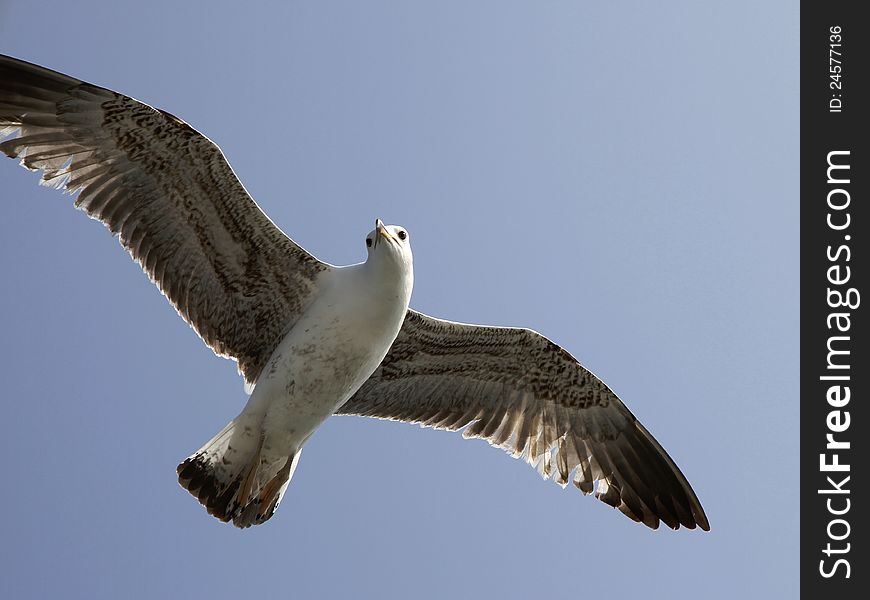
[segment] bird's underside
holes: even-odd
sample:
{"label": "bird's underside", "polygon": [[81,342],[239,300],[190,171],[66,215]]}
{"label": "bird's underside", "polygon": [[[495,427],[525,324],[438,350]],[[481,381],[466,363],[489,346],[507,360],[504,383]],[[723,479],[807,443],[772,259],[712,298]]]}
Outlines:
{"label": "bird's underside", "polygon": [[[120,94],[17,59],[0,55],[0,150],[32,170],[42,170],[42,182],[76,193],[75,206],[106,226],[214,353],[236,360],[247,383],[256,384],[275,349],[312,306],[335,267],[322,262],[297,245],[269,220],[247,193],[215,144],[176,117]],[[448,322],[409,310],[386,357],[336,414],[369,416],[462,431],[465,437],[481,437],[530,463],[543,475],[563,485],[571,483],[645,525],[710,529],[708,520],[691,486],[665,450],[606,385],[559,346],[529,329],[488,327]],[[221,447],[179,466],[179,480],[217,516],[244,526],[265,521],[271,516],[297,462],[300,449],[292,448],[263,472],[243,470],[219,478],[220,465],[229,458],[229,440],[222,440]],[[246,498],[260,498],[260,504],[230,507],[241,491]]]}

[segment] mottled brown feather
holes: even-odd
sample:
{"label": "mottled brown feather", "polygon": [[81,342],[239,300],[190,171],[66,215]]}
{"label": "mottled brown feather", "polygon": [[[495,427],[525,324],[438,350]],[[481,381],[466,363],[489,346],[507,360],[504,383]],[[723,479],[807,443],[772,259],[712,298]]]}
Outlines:
{"label": "mottled brown feather", "polygon": [[655,529],[661,521],[673,529],[682,527],[709,529],[709,522],[691,486],[668,454],[618,398],[601,380],[579,364],[569,353],[541,335],[527,329],[476,326],[440,320],[409,310],[399,335],[377,371],[336,414],[369,416],[453,430],[464,429],[464,437],[481,437],[523,459],[562,485],[572,482],[585,494],[592,493],[630,518]]}
{"label": "mottled brown feather", "polygon": [[236,359],[247,382],[254,382],[273,349],[310,302],[319,274],[331,268],[299,247],[268,219],[243,188],[217,146],[178,118],[121,94],[0,54],[0,150],[30,169],[43,171],[42,182],[79,194],[74,204],[106,225],[185,319],[217,354]]}

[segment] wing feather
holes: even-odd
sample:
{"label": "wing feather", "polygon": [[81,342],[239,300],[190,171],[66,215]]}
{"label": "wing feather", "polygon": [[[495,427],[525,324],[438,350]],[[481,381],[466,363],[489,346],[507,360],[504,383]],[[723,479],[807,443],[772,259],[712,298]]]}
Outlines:
{"label": "wing feather", "polygon": [[544,476],[564,486],[571,482],[585,494],[595,493],[596,497],[634,520],[656,529],[662,520],[667,526],[709,529],[707,517],[688,481],[667,453],[617,397],[602,381],[580,365],[569,353],[541,335],[528,329],[488,327],[443,321],[409,310],[399,335],[377,371],[336,414],[362,415],[462,431],[465,438],[481,437],[530,463]]}
{"label": "wing feather", "polygon": [[214,143],[174,116],[123,95],[35,65],[0,55],[0,150],[32,170],[42,170],[42,182],[78,194],[74,205],[107,226],[182,316],[217,354],[236,359],[248,384],[254,382],[277,343],[304,310],[317,286],[318,275],[332,268],[303,250],[269,220],[247,193]]}

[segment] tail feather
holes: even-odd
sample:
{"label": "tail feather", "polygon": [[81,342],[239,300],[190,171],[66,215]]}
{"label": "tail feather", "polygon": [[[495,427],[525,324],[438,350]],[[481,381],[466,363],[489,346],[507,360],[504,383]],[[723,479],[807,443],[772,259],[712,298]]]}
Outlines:
{"label": "tail feather", "polygon": [[270,456],[263,452],[263,437],[259,432],[259,428],[238,419],[231,423],[194,454],[178,465],[177,470],[180,485],[191,493],[207,509],[208,513],[225,522],[232,521],[235,526],[245,528],[268,521],[277,509],[298,462],[301,451],[296,451],[284,456]]}
{"label": "tail feather", "polygon": [[264,523],[272,516],[277,509],[295,470],[301,451],[287,458],[285,464],[276,476],[271,479],[263,488],[259,494],[248,502],[233,519],[234,525],[243,528]]}

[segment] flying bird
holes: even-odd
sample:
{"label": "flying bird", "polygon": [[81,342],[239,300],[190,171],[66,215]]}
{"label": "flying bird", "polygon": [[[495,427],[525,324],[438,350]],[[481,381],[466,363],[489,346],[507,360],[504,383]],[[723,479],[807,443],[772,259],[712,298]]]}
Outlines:
{"label": "flying bird", "polygon": [[42,171],[42,183],[75,194],[75,206],[107,227],[181,315],[216,354],[236,360],[250,397],[241,413],[177,467],[178,480],[214,517],[242,528],[265,522],[274,514],[291,479],[307,439],[332,415],[360,415],[464,432],[464,438],[483,438],[534,466],[542,476],[564,486],[571,483],[644,525],[710,529],[708,520],[694,491],[673,460],[609,387],[558,345],[530,329],[473,325],[434,318],[408,308],[413,285],[413,261],[408,230],[378,221],[365,238],[368,259],[352,266],[334,266],[319,260],[284,234],[258,207],[234,174],[218,146],[177,117],[116,92],[13,58],[0,55],[0,150],[29,169]]}

